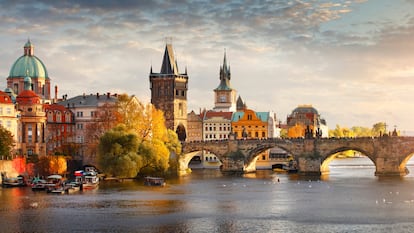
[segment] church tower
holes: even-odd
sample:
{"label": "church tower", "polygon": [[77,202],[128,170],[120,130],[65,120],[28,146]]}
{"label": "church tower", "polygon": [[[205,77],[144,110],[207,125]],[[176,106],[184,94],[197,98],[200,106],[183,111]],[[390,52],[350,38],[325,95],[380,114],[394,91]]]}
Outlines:
{"label": "church tower", "polygon": [[236,110],[236,90],[231,88],[230,84],[231,74],[230,70],[230,66],[227,66],[226,51],[224,54],[223,66],[220,69],[220,82],[219,86],[215,89],[214,88],[215,96],[215,107],[212,109],[217,112],[223,111],[221,112],[235,112]]}
{"label": "church tower", "polygon": [[153,73],[152,66],[151,67],[149,78],[150,79],[151,103],[158,109],[163,110],[166,123],[166,127],[176,132],[180,141],[185,141],[187,128],[187,99],[188,81],[187,68],[184,73],[180,74],[178,69],[177,62],[174,56],[172,44],[167,43],[166,45],[163,59],[160,73]]}

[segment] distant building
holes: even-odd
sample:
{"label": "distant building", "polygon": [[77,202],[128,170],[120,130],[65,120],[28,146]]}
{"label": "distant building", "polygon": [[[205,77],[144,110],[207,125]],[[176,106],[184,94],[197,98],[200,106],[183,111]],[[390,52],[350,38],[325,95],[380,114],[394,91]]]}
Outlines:
{"label": "distant building", "polygon": [[46,124],[46,154],[49,155],[57,154],[71,156],[76,154],[77,148],[75,141],[76,135],[75,120],[74,113],[68,108],[62,105],[56,104],[46,104],[44,107],[46,114],[47,121]]}
{"label": "distant building", "polygon": [[234,112],[232,118],[231,123],[232,127],[237,139],[253,139],[268,138],[269,133],[268,129],[269,129],[268,119],[269,121],[269,112],[256,112],[250,109],[245,109],[241,111]]}
{"label": "distant building", "polygon": [[231,121],[233,112],[220,112],[210,111],[206,111],[202,114],[203,120],[203,140],[205,141],[216,140],[227,140],[231,131],[231,127],[232,125]]}
{"label": "distant building", "polygon": [[154,73],[152,67],[151,68],[149,77],[150,81],[151,99],[151,103],[158,109],[164,112],[166,123],[166,127],[176,132],[180,141],[185,141],[187,136],[187,101],[188,79],[187,70],[183,73],[179,73],[177,62],[174,56],[172,44],[166,44],[163,60],[160,73]]}
{"label": "distant building", "polygon": [[231,88],[230,81],[231,77],[230,66],[227,66],[226,52],[224,55],[223,65],[220,69],[220,82],[219,86],[215,89],[214,88],[215,96],[215,107],[212,109],[217,112],[223,111],[221,112],[232,112],[236,111],[236,95],[237,91],[235,89]]}
{"label": "distant building", "polygon": [[42,100],[32,89],[32,83],[30,77],[26,77],[24,84],[25,89],[18,94],[16,98],[16,101],[20,115],[18,138],[17,148],[19,149],[19,154],[28,157],[29,159],[34,155],[45,155],[46,153],[45,133],[46,123],[46,117],[43,105]]}
{"label": "distant building", "polygon": [[203,140],[203,135],[202,131],[203,125],[203,120],[201,114],[197,114],[193,111],[191,111],[191,112],[187,114],[187,136],[186,141],[199,141]]}
{"label": "distant building", "polygon": [[18,112],[15,107],[15,105],[12,99],[7,93],[0,91],[0,125],[4,128],[11,132],[15,141],[17,142],[18,140]]}
{"label": "distant building", "polygon": [[309,137],[328,137],[328,128],[325,120],[321,118],[317,110],[311,105],[300,105],[294,109],[290,115],[287,118],[288,137],[294,138],[299,137],[307,137],[307,133]]}
{"label": "distant building", "polygon": [[[76,148],[74,156],[76,160],[83,160],[83,164],[96,164],[97,155],[96,138],[92,135],[88,135],[88,128],[96,122],[98,116],[102,115],[102,112],[112,108],[115,104],[117,100],[117,94],[112,95],[109,93],[103,94],[97,93],[88,95],[84,94],[69,99],[65,99],[58,104],[73,112],[75,124],[75,131],[73,137],[75,145],[74,148]],[[98,136],[102,136],[99,131],[103,131],[106,129],[97,129]]]}

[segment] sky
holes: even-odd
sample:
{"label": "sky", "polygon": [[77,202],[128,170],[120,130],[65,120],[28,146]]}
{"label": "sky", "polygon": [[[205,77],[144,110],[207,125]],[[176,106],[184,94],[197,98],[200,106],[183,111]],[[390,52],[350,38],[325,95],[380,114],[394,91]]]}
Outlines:
{"label": "sky", "polygon": [[337,0],[333,1],[299,0],[282,1],[257,0],[235,1],[213,0],[142,1],[128,0],[112,1],[108,0],[10,1],[0,0],[0,76],[3,80],[0,84],[0,89],[4,91],[11,66],[23,53],[23,47],[29,38],[35,47],[34,54],[45,64],[53,86],[58,85],[59,96],[67,94],[69,98],[83,94],[110,93],[125,93],[136,96],[143,102],[150,103],[149,74],[152,65],[154,72],[160,72],[163,54],[167,40],[172,42],[179,71],[183,74],[186,67],[189,77],[188,110],[212,109],[214,105],[214,90],[219,84],[219,71],[222,64],[225,50],[231,71],[231,85],[246,103],[248,108],[258,111],[274,111],[281,122],[286,122],[286,118],[298,105],[309,104],[316,108],[330,128],[360,126],[371,128],[376,123],[385,121],[391,131],[395,127],[404,135],[414,134],[414,0]]}

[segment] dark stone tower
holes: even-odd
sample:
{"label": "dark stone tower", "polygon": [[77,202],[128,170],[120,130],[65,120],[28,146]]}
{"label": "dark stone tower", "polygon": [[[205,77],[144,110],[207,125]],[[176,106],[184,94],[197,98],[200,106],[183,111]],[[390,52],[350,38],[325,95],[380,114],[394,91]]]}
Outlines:
{"label": "dark stone tower", "polygon": [[185,141],[186,137],[187,121],[187,100],[188,80],[187,69],[185,73],[179,74],[177,63],[174,56],[172,45],[167,43],[165,49],[163,60],[160,73],[153,73],[151,66],[151,69],[149,79],[150,79],[151,103],[158,109],[163,110],[166,122],[166,127],[176,132],[180,141]]}

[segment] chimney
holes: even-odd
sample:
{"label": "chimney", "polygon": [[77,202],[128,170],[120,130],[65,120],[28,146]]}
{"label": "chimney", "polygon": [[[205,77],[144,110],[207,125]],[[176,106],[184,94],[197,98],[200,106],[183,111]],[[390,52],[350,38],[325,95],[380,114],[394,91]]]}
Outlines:
{"label": "chimney", "polygon": [[55,87],[55,94],[54,103],[57,103],[58,90],[58,86],[56,84]]}

